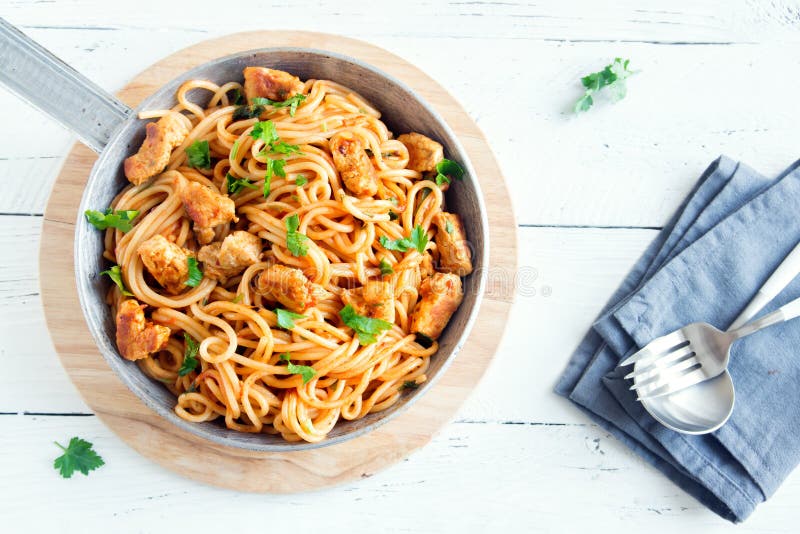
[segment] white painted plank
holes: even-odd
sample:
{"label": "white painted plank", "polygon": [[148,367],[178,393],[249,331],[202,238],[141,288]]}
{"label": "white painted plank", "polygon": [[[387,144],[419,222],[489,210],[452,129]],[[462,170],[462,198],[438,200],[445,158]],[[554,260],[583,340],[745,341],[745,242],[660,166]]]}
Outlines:
{"label": "white painted plank", "polygon": [[[524,46],[513,40],[465,39],[444,47],[433,37],[402,38],[377,36],[371,40],[403,56],[426,70],[453,92],[482,127],[498,157],[516,199],[524,199],[525,209],[517,212],[522,224],[627,226],[657,227],[663,225],[705,167],[723,152],[768,174],[777,174],[797,157],[794,139],[796,116],[786,104],[795,100],[794,83],[787,83],[786,73],[800,71],[800,45],[670,46],[630,43],[582,43],[526,42]],[[12,195],[0,198],[0,213],[42,213],[46,197],[72,136],[8,94],[0,91],[0,106],[9,117],[0,133],[0,177]],[[32,35],[57,51],[84,73],[109,89],[121,87],[130,77],[165,54],[196,41],[205,35],[147,32],[125,29],[97,42],[90,31],[32,30]],[[642,71],[630,80],[627,99],[613,105],[601,98],[595,108],[580,117],[573,116],[568,108],[580,94],[579,76],[598,69],[615,56],[631,57],[633,68]],[[45,131],[47,143],[40,142]]]}
{"label": "white painted plank", "polygon": [[[644,529],[653,534],[678,532],[710,534],[727,531],[731,526],[705,509],[595,426],[533,426],[455,423],[407,460],[374,476],[333,489],[289,496],[253,495],[218,489],[185,480],[143,458],[116,438],[94,417],[51,417],[1,416],[0,421],[0,468],[7,482],[0,504],[4,527],[10,532],[186,532],[223,524],[227,532],[325,531],[333,533],[376,532],[631,532]],[[800,479],[796,475],[738,531],[749,532],[793,532],[796,516],[796,502],[800,495]],[[52,467],[52,460],[61,453],[51,442],[65,442],[75,434],[91,441],[107,463],[88,477],[79,474],[63,481]],[[32,503],[46,503],[46,513],[33,513]]]}

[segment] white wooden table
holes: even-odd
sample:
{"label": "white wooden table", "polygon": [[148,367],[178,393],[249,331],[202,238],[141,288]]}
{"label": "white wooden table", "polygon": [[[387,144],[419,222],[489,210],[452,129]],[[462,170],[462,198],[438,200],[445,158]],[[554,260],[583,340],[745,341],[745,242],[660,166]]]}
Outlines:
{"label": "white wooden table", "polygon": [[[115,90],[156,59],[201,40],[241,30],[284,28],[334,32],[371,41],[417,64],[452,91],[484,129],[498,155],[515,198],[525,287],[514,309],[508,333],[493,367],[457,418],[439,437],[406,461],[371,478],[328,491],[288,496],[241,494],[200,485],[158,467],[123,444],[91,414],[62,370],[47,333],[38,292],[38,239],[46,197],[74,137],[4,91],[0,95],[0,381],[0,532],[186,532],[214,524],[227,532],[272,531],[291,527],[328,532],[435,531],[462,532],[609,531],[645,528],[650,532],[715,532],[730,528],[550,391],[565,362],[603,303],[709,162],[722,152],[769,173],[776,173],[798,157],[798,83],[800,76],[800,7],[788,1],[690,1],[540,2],[414,1],[383,3],[359,1],[227,2],[143,0],[122,5],[106,1],[1,1],[0,14],[108,90]],[[568,109],[580,93],[578,77],[601,67],[618,55],[642,72],[630,80],[628,98],[614,106],[604,102],[577,118]],[[800,517],[800,475],[795,475],[737,531],[793,532]],[[93,442],[108,464],[90,476],[62,480],[53,469],[54,440],[65,441],[75,434]]]}

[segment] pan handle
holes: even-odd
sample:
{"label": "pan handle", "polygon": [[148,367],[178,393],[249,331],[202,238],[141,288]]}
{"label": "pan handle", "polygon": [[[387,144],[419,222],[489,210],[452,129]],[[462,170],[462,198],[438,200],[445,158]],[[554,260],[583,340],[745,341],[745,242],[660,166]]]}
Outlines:
{"label": "pan handle", "polygon": [[98,153],[102,151],[115,131],[134,111],[82,75],[0,17],[0,83],[34,107],[46,113],[76,134],[83,143]]}

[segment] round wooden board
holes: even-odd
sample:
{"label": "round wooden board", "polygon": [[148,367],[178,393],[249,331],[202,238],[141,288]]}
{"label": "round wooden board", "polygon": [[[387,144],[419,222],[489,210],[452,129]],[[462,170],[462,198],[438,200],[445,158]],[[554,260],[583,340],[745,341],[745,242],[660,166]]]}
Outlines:
{"label": "round wooden board", "polygon": [[72,149],[57,179],[46,209],[42,233],[40,260],[41,290],[47,323],[62,364],[85,400],[107,426],[141,454],[180,474],[213,485],[246,491],[285,493],[312,490],[365,477],[401,459],[427,443],[452,418],[486,370],[499,345],[513,299],[516,268],[516,225],[509,193],[497,163],[481,131],[454,98],[422,71],[396,56],[368,43],[329,34],[286,31],[241,33],[206,41],[175,53],[142,72],[118,94],[131,107],[182,72],[214,58],[254,48],[286,46],[312,47],[349,55],[373,65],[403,81],[436,108],[454,130],[467,151],[478,176],[487,205],[490,230],[489,281],[477,321],[464,347],[434,387],[407,411],[371,433],[341,444],[291,453],[257,453],[218,446],[176,428],[150,410],[121,383],[100,354],[86,326],[77,296],[73,262],[74,227],[79,202],[96,155],[81,144]]}

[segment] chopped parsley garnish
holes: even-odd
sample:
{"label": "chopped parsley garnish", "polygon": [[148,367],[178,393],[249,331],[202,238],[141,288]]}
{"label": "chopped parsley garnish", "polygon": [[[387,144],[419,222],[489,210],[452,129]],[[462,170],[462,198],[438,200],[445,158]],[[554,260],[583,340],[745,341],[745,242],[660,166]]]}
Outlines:
{"label": "chopped parsley garnish", "polygon": [[288,362],[287,370],[293,374],[298,374],[302,376],[303,384],[307,383],[317,374],[313,367],[302,365],[296,365],[291,362],[291,355],[288,353],[284,353],[280,355],[280,360]]}
{"label": "chopped parsley garnish", "polygon": [[398,214],[395,212],[391,210],[390,209],[389,214],[390,221],[398,220],[399,218]]}
{"label": "chopped parsley garnish", "polygon": [[241,89],[237,88],[234,91],[234,95],[231,101],[232,106],[233,105],[238,105],[244,102],[244,97],[242,93]]}
{"label": "chopped parsley garnish", "polygon": [[127,232],[132,229],[132,225],[131,221],[138,216],[139,211],[135,210],[125,210],[117,211],[109,208],[102,212],[95,210],[86,210],[85,215],[88,221],[99,230],[104,230],[110,227],[115,228],[123,232]]}
{"label": "chopped parsley garnish", "polygon": [[418,332],[415,337],[416,337],[415,341],[419,344],[425,348],[428,348],[432,346],[434,341],[433,339],[426,335]]}
{"label": "chopped parsley garnish", "polygon": [[456,162],[445,158],[436,164],[437,175],[435,179],[437,186],[441,187],[442,185],[451,183],[451,179],[462,179],[465,173],[464,169]]}
{"label": "chopped parsley garnish", "polygon": [[188,280],[186,281],[186,285],[192,287],[197,287],[201,282],[203,278],[203,274],[198,265],[197,259],[191,256],[187,258],[188,272]]}
{"label": "chopped parsley garnish", "polygon": [[288,310],[277,308],[275,312],[277,316],[277,324],[282,328],[289,330],[295,328],[295,320],[304,319],[306,318],[306,316],[292,312]]}
{"label": "chopped parsley garnish", "polygon": [[230,301],[235,304],[236,304],[240,303],[243,299],[243,294],[238,294]]}
{"label": "chopped parsley garnish", "polygon": [[267,159],[267,165],[263,188],[263,195],[266,199],[270,193],[272,177],[276,175],[284,178],[286,175],[284,168],[286,161],[283,159]]}
{"label": "chopped parsley garnish", "polygon": [[190,167],[206,169],[211,169],[211,162],[209,150],[209,144],[207,140],[196,140],[188,147],[185,150],[188,157],[188,163]]}
{"label": "chopped parsley garnish", "polygon": [[133,296],[133,293],[129,292],[125,287],[122,278],[122,274],[121,269],[117,264],[107,270],[100,273],[100,275],[108,275],[111,279],[116,285],[119,289],[122,294],[126,296]]}
{"label": "chopped parsley garnish", "polygon": [[417,249],[420,253],[424,252],[426,246],[428,242],[428,238],[426,232],[421,226],[417,225],[412,231],[410,237],[396,240],[391,240],[385,236],[380,236],[379,239],[380,244],[386,249],[396,251],[405,252],[413,248]]}
{"label": "chopped parsley garnish", "polygon": [[257,186],[246,179],[242,178],[236,178],[230,173],[226,173],[226,180],[227,190],[229,194],[235,194],[240,192],[245,187],[253,189],[257,189]]}
{"label": "chopped parsley garnish", "polygon": [[419,384],[415,381],[404,381],[403,385],[401,387],[402,389],[406,389],[415,390],[419,387]]}
{"label": "chopped parsley garnish", "polygon": [[451,221],[452,220],[447,219],[445,223],[445,230],[448,234],[452,234],[454,230],[454,227]]}
{"label": "chopped parsley garnish", "polygon": [[301,94],[297,94],[284,101],[274,101],[267,98],[259,97],[254,97],[252,100],[253,104],[262,105],[269,105],[275,108],[280,108],[289,107],[289,112],[290,116],[294,117],[298,106],[307,98],[306,95]]}
{"label": "chopped parsley garnish", "polygon": [[299,228],[299,218],[297,214],[294,214],[287,218],[284,223],[287,231],[287,247],[293,256],[298,257],[306,256],[308,253],[308,237],[296,230]]}
{"label": "chopped parsley garnish", "polygon": [[367,317],[357,314],[353,307],[349,304],[340,310],[339,315],[345,325],[353,329],[356,333],[359,339],[360,345],[367,345],[377,342],[376,336],[384,331],[392,328],[392,323],[388,322],[384,320]]}
{"label": "chopped parsley garnish", "polygon": [[184,376],[195,370],[198,367],[199,363],[197,356],[199,349],[199,345],[197,341],[191,337],[188,333],[184,332],[185,346],[184,359],[178,372],[178,376]]}
{"label": "chopped parsley garnish", "polygon": [[302,186],[308,183],[308,182],[307,178],[303,175],[299,175],[295,180],[295,185],[298,186]]}
{"label": "chopped parsley garnish", "polygon": [[265,121],[259,121],[254,124],[253,129],[250,133],[251,137],[257,140],[262,140],[267,147],[279,139],[275,125],[273,121],[269,120]]}
{"label": "chopped parsley garnish", "polygon": [[625,97],[627,91],[626,80],[633,72],[628,70],[629,60],[627,59],[615,58],[613,62],[600,71],[592,73],[582,78],[581,82],[585,89],[584,95],[577,101],[574,107],[574,112],[578,113],[586,111],[590,109],[594,103],[593,95],[606,87],[613,101],[617,101]]}
{"label": "chopped parsley garnish", "polygon": [[233,113],[232,117],[234,121],[250,119],[259,117],[264,111],[264,106],[258,105],[243,105],[236,108]]}
{"label": "chopped parsley garnish", "polygon": [[76,436],[70,439],[69,443],[66,448],[57,442],[53,443],[63,451],[63,454],[55,459],[53,465],[55,469],[59,470],[59,474],[64,478],[70,478],[76,470],[86,475],[91,471],[105,465],[104,461],[93,449],[93,444]]}
{"label": "chopped parsley garnish", "polygon": [[289,154],[301,153],[299,146],[286,143],[283,141],[278,141],[273,143],[270,147],[272,153]]}
{"label": "chopped parsley garnish", "polygon": [[384,258],[383,257],[380,261],[379,265],[380,271],[383,276],[395,273],[390,263]]}
{"label": "chopped parsley garnish", "polygon": [[237,139],[233,144],[232,146],[230,155],[231,159],[235,160],[237,159],[239,144],[239,140]]}

